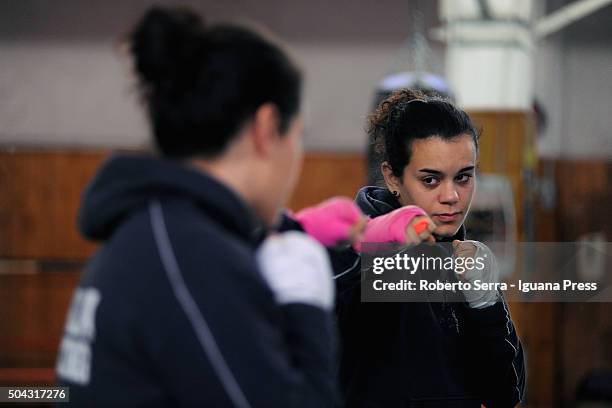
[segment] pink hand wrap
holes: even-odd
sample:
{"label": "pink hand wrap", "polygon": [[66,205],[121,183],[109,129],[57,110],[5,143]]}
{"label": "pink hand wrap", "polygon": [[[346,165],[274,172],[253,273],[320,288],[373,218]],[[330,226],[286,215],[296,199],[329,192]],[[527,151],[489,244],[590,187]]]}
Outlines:
{"label": "pink hand wrap", "polygon": [[325,201],[314,207],[310,207],[300,211],[292,216],[293,218],[300,223],[305,232],[325,246],[333,246],[342,241],[348,241],[350,229],[362,218],[362,213],[352,200],[346,198],[336,197]]}
{"label": "pink hand wrap", "polygon": [[[389,213],[369,220],[364,234],[362,242],[371,243],[406,243],[406,229],[415,217],[426,215],[425,211],[419,207],[415,206],[404,206]],[[353,245],[359,253],[361,250],[361,243]]]}

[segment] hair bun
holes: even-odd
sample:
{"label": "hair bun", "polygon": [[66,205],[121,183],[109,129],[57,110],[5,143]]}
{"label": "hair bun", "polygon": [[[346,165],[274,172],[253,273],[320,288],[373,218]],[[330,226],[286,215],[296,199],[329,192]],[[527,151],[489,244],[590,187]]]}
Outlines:
{"label": "hair bun", "polygon": [[145,86],[158,90],[166,88],[171,89],[180,89],[182,84],[186,84],[194,78],[199,66],[198,62],[205,46],[204,35],[204,23],[198,15],[186,9],[154,7],[148,10],[130,35],[130,50],[135,62],[135,68]]}

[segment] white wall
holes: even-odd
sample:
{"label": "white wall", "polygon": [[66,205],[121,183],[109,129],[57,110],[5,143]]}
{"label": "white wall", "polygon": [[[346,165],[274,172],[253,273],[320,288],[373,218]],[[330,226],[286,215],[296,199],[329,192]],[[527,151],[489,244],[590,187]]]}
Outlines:
{"label": "white wall", "polygon": [[[128,2],[117,0],[83,2],[76,0],[53,2],[42,0],[23,0],[16,2],[0,1],[0,145],[27,144],[62,146],[138,146],[147,141],[148,131],[134,91],[127,58],[120,56],[115,46],[118,35],[128,29],[151,1],[135,0]],[[277,0],[256,1],[238,0],[231,2],[190,0],[192,4],[214,20],[246,17],[261,21],[289,43],[305,67],[307,78],[305,90],[306,147],[312,150],[360,151],[365,147],[364,125],[376,84],[389,69],[402,43],[411,33],[411,10],[418,1],[388,0],[373,1]],[[612,9],[608,8],[541,42],[535,57],[535,93],[548,112],[549,126],[539,145],[541,154],[550,157],[612,157],[611,71]],[[419,1],[425,7],[426,27],[436,26],[437,7],[434,1]],[[433,43],[433,72],[443,73],[443,46]],[[562,5],[566,0],[549,0],[549,11]]]}
{"label": "white wall", "polygon": [[146,140],[147,130],[142,112],[139,108],[134,87],[130,81],[130,70],[126,59],[121,59],[108,44],[56,42],[52,43],[36,42],[24,44],[7,42],[0,44],[0,53],[2,57],[2,68],[0,72],[0,92],[3,101],[0,105],[0,141],[4,144],[8,143],[74,146],[132,146],[141,144]]}
{"label": "white wall", "polygon": [[[30,43],[26,45],[1,42],[2,66],[0,73],[0,93],[4,102],[0,104],[0,142],[7,143],[77,146],[135,146],[146,142],[148,133],[145,118],[139,103],[128,59],[106,44],[89,42],[85,43]],[[393,47],[340,45],[301,45],[293,47],[295,53],[303,63],[307,76],[304,105],[306,117],[306,145],[313,149],[356,150],[364,146],[363,122],[370,106],[374,85],[385,74],[385,66],[379,62],[389,60],[396,51]]]}
{"label": "white wall", "polygon": [[[135,93],[128,58],[119,54],[115,38],[130,27],[151,1],[142,0],[97,2],[24,0],[0,5],[0,144],[71,146],[139,146],[147,141],[148,130]],[[191,1],[193,6],[205,12],[211,20],[248,19],[258,20],[269,27],[288,43],[304,66],[307,78],[305,86],[306,147],[312,150],[359,151],[365,149],[364,119],[369,109],[375,86],[386,72],[399,48],[410,32],[408,25],[410,17],[408,2],[393,0],[384,0],[376,4],[368,1],[336,2],[299,0],[291,2],[276,0],[258,2],[244,1],[230,3],[211,1]],[[435,16],[435,8],[429,14]]]}
{"label": "white wall", "polygon": [[538,49],[534,59],[535,76],[534,81],[535,95],[546,111],[547,117],[547,127],[538,141],[538,148],[539,154],[548,157],[557,157],[561,156],[562,139],[564,131],[563,122],[564,103],[563,98],[565,91],[563,80],[565,76],[564,57],[564,48],[560,37],[556,36],[545,40],[538,44]]}
{"label": "white wall", "polygon": [[[607,7],[577,22],[540,42],[535,60],[535,94],[548,111],[548,127],[538,144],[540,156],[548,157],[612,159],[612,5]],[[563,0],[549,0],[547,13],[557,9],[567,2]]]}
{"label": "white wall", "polygon": [[612,158],[612,44],[571,44],[567,46],[565,58],[564,105],[560,149],[561,156],[569,156],[577,158],[595,157],[600,158]]}

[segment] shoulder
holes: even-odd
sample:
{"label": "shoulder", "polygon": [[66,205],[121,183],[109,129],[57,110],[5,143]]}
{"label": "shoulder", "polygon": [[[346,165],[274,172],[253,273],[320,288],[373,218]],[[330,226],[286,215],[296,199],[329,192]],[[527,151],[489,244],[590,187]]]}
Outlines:
{"label": "shoulder", "polygon": [[144,207],[122,222],[111,238],[101,249],[91,264],[86,275],[91,280],[119,290],[152,293],[163,291],[167,285],[168,273],[177,270],[186,281],[196,289],[205,291],[211,287],[222,288],[235,285],[243,287],[249,285],[262,286],[263,282],[256,265],[254,249],[247,239],[230,232],[190,202],[176,200],[169,202],[164,202],[156,208]]}

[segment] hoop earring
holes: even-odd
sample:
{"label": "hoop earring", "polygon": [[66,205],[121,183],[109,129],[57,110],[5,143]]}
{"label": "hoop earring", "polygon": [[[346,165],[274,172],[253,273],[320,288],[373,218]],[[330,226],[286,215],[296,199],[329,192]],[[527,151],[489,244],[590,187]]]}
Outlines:
{"label": "hoop earring", "polygon": [[397,191],[392,191],[392,195],[396,198],[400,198],[400,193]]}

